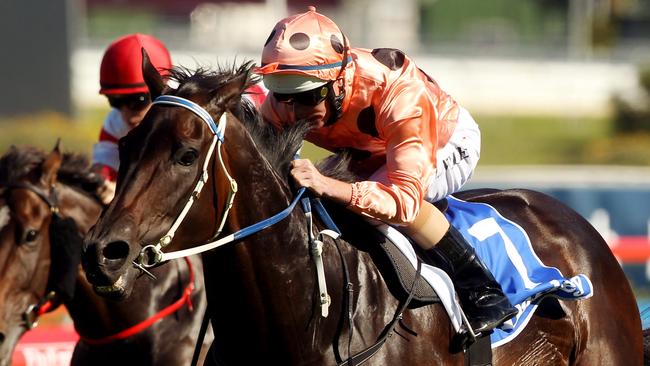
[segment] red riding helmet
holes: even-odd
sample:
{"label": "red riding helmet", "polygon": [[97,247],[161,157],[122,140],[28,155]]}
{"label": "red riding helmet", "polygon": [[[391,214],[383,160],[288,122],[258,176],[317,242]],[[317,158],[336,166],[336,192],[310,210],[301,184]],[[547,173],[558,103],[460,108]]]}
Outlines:
{"label": "red riding helmet", "polygon": [[100,72],[100,82],[101,88],[99,93],[106,95],[118,94],[147,93],[148,89],[145,83],[142,73],[142,59],[141,48],[144,47],[152,63],[158,70],[161,74],[165,75],[172,66],[171,59],[168,50],[161,41],[151,36],[142,34],[131,34],[122,37],[116,40],[109,46],[105,52],[101,63]]}

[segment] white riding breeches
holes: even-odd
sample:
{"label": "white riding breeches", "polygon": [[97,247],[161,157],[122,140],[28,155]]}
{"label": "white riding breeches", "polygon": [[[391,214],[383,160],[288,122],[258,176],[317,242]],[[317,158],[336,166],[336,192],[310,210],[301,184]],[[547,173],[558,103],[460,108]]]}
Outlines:
{"label": "white riding breeches", "polygon": [[435,175],[431,179],[424,197],[426,201],[433,202],[437,201],[455,192],[459,191],[464,184],[469,180],[473,173],[480,157],[481,137],[478,125],[474,120],[468,111],[461,107],[459,113],[458,123],[448,143],[436,153],[437,163]]}

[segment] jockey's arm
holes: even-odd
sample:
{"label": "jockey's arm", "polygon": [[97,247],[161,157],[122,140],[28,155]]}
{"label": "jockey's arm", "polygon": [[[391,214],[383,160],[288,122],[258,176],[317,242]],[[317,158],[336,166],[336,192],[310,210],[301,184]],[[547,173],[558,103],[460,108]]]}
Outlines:
{"label": "jockey's arm", "polygon": [[353,183],[350,207],[361,214],[394,224],[401,225],[412,223],[419,213],[426,189],[426,183],[435,170],[435,148],[430,140],[436,141],[436,125],[432,120],[435,116],[431,101],[422,82],[418,80],[409,80],[392,88],[386,94],[377,115],[377,130],[386,143],[386,166],[372,175],[368,181]]}

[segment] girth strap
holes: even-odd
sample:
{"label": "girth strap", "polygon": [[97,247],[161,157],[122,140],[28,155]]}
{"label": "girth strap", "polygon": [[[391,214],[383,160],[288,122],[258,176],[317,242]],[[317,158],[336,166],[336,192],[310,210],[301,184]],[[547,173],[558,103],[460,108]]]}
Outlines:
{"label": "girth strap", "polygon": [[409,304],[413,297],[414,289],[417,280],[420,276],[422,263],[418,260],[417,274],[414,282],[413,282],[409,296],[399,309],[390,323],[387,324],[376,343],[362,351],[342,362],[337,364],[339,366],[352,366],[361,365],[377,353],[387,340],[393,334],[393,330],[397,324],[403,318],[403,312],[407,309]]}
{"label": "girth strap", "polygon": [[[420,278],[422,262],[418,261],[416,273],[407,298],[398,310],[390,323],[386,325],[379,338],[376,343],[344,361],[337,363],[338,366],[350,366],[361,365],[377,353],[392,334],[395,327],[402,319],[403,313],[408,307],[414,296],[416,284]],[[336,235],[331,238],[336,239],[342,234],[323,206],[319,198],[311,198],[307,196],[301,199],[301,202],[308,218],[310,241],[314,240],[312,229],[311,214],[311,206],[312,204],[323,222],[329,228],[320,232],[319,235],[328,232]],[[348,270],[344,258],[337,245],[345,273],[348,311],[347,318],[349,326],[348,356],[350,356],[350,348],[352,340],[353,325],[352,318],[353,314],[352,299],[353,294],[352,285],[349,280]],[[319,288],[321,296],[321,306],[323,309],[323,296],[329,297],[326,292],[326,288],[324,282],[324,271],[322,268],[322,256],[313,255],[319,278]],[[322,243],[319,239],[315,241],[320,243],[321,251],[322,253]],[[321,274],[323,283],[321,286]],[[321,268],[319,270],[319,260]]]}

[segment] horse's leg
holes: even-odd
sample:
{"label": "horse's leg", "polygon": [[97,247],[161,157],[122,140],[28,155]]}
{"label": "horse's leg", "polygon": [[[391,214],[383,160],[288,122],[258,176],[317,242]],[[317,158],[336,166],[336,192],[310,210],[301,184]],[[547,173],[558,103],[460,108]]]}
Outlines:
{"label": "horse's leg", "polygon": [[216,351],[216,347],[215,343],[212,343],[207,352],[204,359],[203,366],[219,366],[223,364],[223,363],[219,361],[219,357]]}

